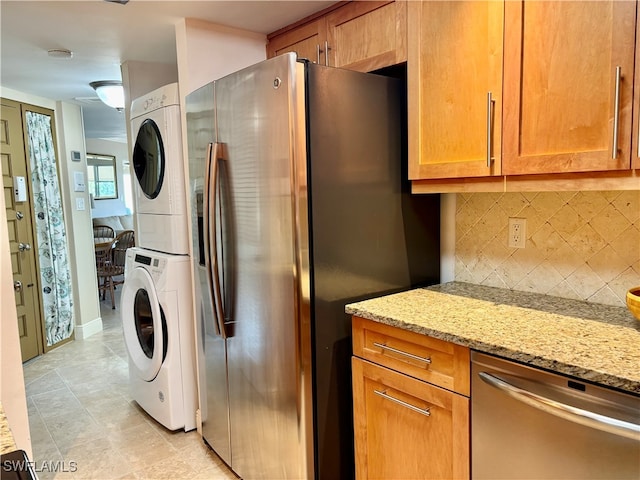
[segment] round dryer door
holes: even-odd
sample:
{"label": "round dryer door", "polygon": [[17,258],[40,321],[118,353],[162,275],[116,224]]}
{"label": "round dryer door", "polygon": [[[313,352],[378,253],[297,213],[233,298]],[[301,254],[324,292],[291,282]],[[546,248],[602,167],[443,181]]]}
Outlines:
{"label": "round dryer door", "polygon": [[122,291],[123,329],[125,343],[131,362],[139,377],[145,381],[151,381],[157,376],[165,356],[167,347],[167,334],[166,321],[156,293],[152,278],[144,268],[136,267],[127,278]]}
{"label": "round dryer door", "polygon": [[133,152],[133,163],[136,176],[141,189],[145,196],[151,199],[155,199],[161,191],[165,169],[165,155],[163,141],[157,124],[151,119],[145,119],[141,125],[138,131]]}

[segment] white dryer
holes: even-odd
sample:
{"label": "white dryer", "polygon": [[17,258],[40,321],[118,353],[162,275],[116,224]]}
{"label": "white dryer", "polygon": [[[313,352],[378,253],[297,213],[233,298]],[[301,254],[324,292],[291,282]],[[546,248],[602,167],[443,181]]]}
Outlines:
{"label": "white dryer", "polygon": [[187,431],[196,428],[197,399],[194,324],[191,295],[190,260],[188,256],[166,254],[135,247],[127,250],[125,280],[121,297],[121,307],[124,338],[129,360],[129,374],[131,395],[144,410],[169,430],[183,429]]}
{"label": "white dryer", "polygon": [[131,105],[131,121],[132,137],[135,141],[132,154],[132,159],[136,180],[134,184],[134,197],[137,222],[137,243],[141,247],[173,254],[188,254],[189,244],[187,231],[188,219],[186,204],[184,165],[182,150],[182,139],[178,84],[172,83],[134,100]]}

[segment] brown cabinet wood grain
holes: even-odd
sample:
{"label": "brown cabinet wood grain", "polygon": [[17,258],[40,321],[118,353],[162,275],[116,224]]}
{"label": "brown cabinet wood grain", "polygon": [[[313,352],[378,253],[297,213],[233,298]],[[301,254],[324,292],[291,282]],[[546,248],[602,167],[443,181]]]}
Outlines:
{"label": "brown cabinet wood grain", "polygon": [[[546,1],[514,0],[510,1],[408,2],[409,174],[415,192],[454,191],[521,191],[595,189],[636,189],[640,187],[640,175],[630,169],[640,168],[640,62],[633,62],[640,56],[640,37],[636,17],[637,1]],[[489,113],[488,91],[492,93],[493,107]]]}
{"label": "brown cabinet wood grain", "polygon": [[631,151],[632,165],[632,169],[640,169],[640,21],[636,20],[636,36],[635,59],[634,95],[633,106],[633,118],[632,141],[632,153]]}
{"label": "brown cabinet wood grain", "polygon": [[323,14],[281,30],[268,36],[267,53],[268,58],[284,53],[294,51],[301,57],[325,65],[366,72],[397,64],[407,60],[406,40],[406,20],[407,2],[386,1],[363,1],[341,2]]}
{"label": "brown cabinet wood grain", "polygon": [[460,393],[469,396],[470,392],[470,357],[468,348],[413,332],[357,317],[353,317],[352,321],[353,341],[353,354],[357,356],[414,377]]}
{"label": "brown cabinet wood grain", "polygon": [[470,392],[469,349],[423,335],[353,316],[353,352],[352,365],[356,475],[357,480],[373,478],[384,479],[469,479]]}
{"label": "brown cabinet wood grain", "polygon": [[315,20],[283,33],[269,40],[267,47],[267,57],[271,58],[281,54],[292,52],[296,53],[299,58],[305,58],[315,63],[324,63],[324,53],[322,45],[324,45],[326,38],[326,18],[322,17]]}
{"label": "brown cabinet wood grain", "polygon": [[408,55],[409,179],[489,176],[501,174],[503,2],[497,1],[455,1],[408,2]]}
{"label": "brown cabinet wood grain", "polygon": [[331,66],[366,72],[397,64],[407,60],[406,41],[406,20],[407,2],[401,1],[356,1],[348,4],[327,15],[328,65]]}
{"label": "brown cabinet wood grain", "polygon": [[[584,1],[563,2],[511,1],[505,2],[504,121],[503,173],[509,175],[630,169],[630,162],[636,9],[635,2],[611,0],[598,2]],[[616,73],[617,66],[620,72],[619,82]]]}

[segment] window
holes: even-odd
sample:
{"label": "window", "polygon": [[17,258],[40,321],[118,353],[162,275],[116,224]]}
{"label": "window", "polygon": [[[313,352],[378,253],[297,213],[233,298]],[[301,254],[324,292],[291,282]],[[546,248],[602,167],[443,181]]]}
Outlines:
{"label": "window", "polygon": [[116,169],[115,156],[89,153],[87,153],[88,185],[89,193],[93,194],[94,199],[114,199],[118,198]]}

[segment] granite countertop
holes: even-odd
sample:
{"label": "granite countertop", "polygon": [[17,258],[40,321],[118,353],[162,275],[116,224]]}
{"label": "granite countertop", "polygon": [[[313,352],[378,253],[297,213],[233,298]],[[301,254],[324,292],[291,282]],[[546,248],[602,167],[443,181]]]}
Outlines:
{"label": "granite countertop", "polygon": [[0,404],[0,454],[4,454],[16,450],[15,442],[11,431],[7,421],[5,413],[1,402]]}
{"label": "granite countertop", "polygon": [[640,395],[640,324],[625,307],[616,307],[537,294],[456,282],[452,282],[380,297],[346,305],[347,313],[434,337],[481,351]]}

